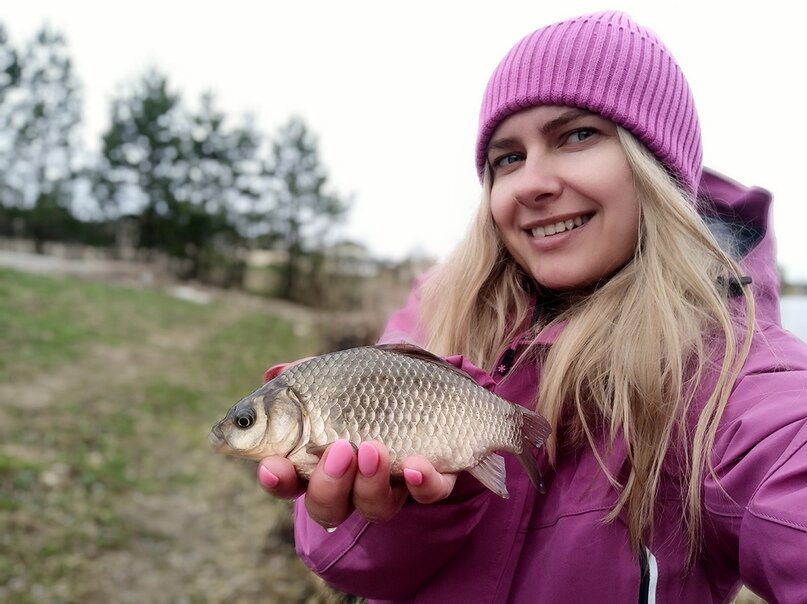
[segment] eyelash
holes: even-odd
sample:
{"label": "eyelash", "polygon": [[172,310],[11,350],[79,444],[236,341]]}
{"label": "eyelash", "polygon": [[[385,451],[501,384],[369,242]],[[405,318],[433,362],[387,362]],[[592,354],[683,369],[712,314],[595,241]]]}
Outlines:
{"label": "eyelash", "polygon": [[[593,127],[581,127],[565,133],[560,138],[562,144],[566,144],[573,135],[584,133],[589,134],[583,140],[573,141],[570,144],[579,144],[585,142],[589,138],[599,133],[599,130]],[[500,168],[505,167],[512,164],[503,164],[504,160],[511,158],[523,159],[523,153],[511,152],[502,155],[496,158],[491,161],[491,167],[494,171]]]}
{"label": "eyelash", "polygon": [[491,163],[492,167],[494,170],[501,167],[504,167],[512,164],[503,164],[504,160],[511,158],[521,158],[521,154],[517,153],[508,153],[494,159]]}
{"label": "eyelash", "polygon": [[[583,127],[574,130],[570,132],[565,135],[563,140],[566,141],[574,135],[582,133],[588,133],[591,137],[599,132],[596,128],[588,127]],[[586,137],[583,141],[574,141],[577,142],[582,142],[590,137]]]}

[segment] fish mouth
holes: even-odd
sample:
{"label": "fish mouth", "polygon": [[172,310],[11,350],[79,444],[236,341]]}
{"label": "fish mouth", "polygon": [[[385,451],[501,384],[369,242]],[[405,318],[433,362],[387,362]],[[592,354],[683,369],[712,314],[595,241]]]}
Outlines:
{"label": "fish mouth", "polygon": [[217,451],[221,451],[225,445],[226,442],[220,430],[219,426],[215,426],[211,431],[208,436],[208,440],[211,447]]}

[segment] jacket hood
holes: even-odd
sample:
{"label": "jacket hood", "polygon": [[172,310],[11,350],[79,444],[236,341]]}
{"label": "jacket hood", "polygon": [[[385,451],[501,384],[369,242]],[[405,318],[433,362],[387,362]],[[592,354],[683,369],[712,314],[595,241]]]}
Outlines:
{"label": "jacket hood", "polygon": [[779,301],[780,280],[776,263],[776,247],[771,218],[772,194],[761,187],[747,187],[710,169],[704,169],[698,188],[698,197],[701,204],[701,212],[705,220],[722,245],[740,264],[747,276],[751,277],[756,304],[756,315],[758,322],[780,324]]}

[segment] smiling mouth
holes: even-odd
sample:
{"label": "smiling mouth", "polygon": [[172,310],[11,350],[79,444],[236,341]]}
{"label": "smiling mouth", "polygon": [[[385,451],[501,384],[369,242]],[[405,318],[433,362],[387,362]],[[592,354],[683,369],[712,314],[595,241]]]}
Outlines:
{"label": "smiling mouth", "polygon": [[575,229],[581,226],[589,221],[593,214],[589,214],[551,224],[539,226],[529,230],[533,238],[539,239],[554,235]]}

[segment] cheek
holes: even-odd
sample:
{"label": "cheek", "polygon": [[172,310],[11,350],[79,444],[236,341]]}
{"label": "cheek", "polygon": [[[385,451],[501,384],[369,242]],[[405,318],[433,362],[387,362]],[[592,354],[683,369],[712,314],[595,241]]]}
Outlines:
{"label": "cheek", "polygon": [[490,199],[490,209],[493,220],[497,227],[502,228],[506,226],[513,221],[514,204],[507,201],[504,195],[495,189],[491,192]]}
{"label": "cheek", "polygon": [[234,429],[229,436],[228,440],[233,447],[240,450],[248,450],[253,448],[260,443],[264,432],[264,428],[256,423],[252,428],[245,430]]}

